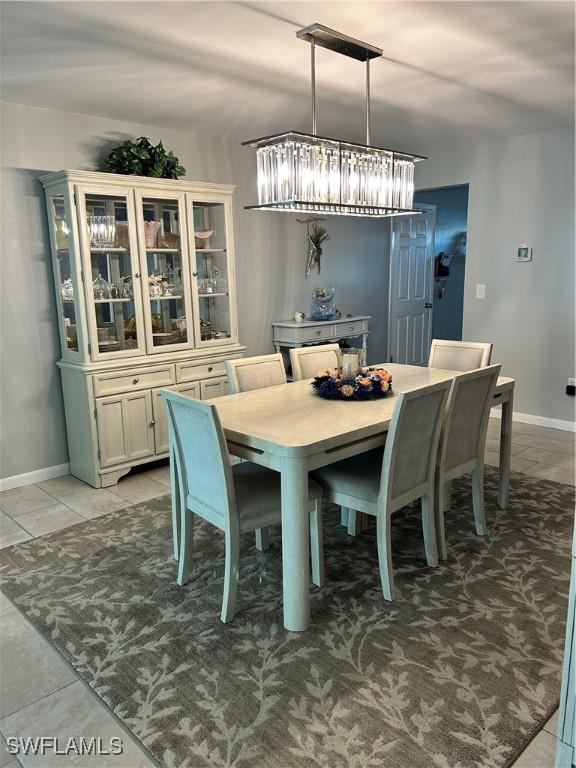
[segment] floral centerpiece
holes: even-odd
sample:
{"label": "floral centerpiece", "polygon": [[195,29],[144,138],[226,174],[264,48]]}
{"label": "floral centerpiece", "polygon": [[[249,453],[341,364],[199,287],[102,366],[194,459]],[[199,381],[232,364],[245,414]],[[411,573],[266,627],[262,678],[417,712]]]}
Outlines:
{"label": "floral centerpiece", "polygon": [[318,395],[327,399],[358,400],[374,399],[392,394],[392,374],[384,369],[374,368],[366,368],[353,379],[345,378],[335,369],[320,370],[312,382],[312,386]]}

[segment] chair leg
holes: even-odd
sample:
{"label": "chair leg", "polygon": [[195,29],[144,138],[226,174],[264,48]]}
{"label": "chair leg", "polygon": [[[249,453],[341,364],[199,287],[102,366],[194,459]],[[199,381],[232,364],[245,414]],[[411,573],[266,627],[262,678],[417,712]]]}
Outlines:
{"label": "chair leg", "polygon": [[381,582],[384,599],[391,601],[393,598],[393,573],[391,553],[391,525],[390,516],[387,510],[380,510],[377,519],[377,542]]}
{"label": "chair leg", "polygon": [[172,449],[170,452],[170,477],[171,499],[172,525],[173,547],[173,557],[176,562],[179,558],[180,534],[180,520],[181,514],[180,505],[181,499],[180,495],[179,482],[177,473],[176,460]]}
{"label": "chair leg", "polygon": [[221,615],[221,622],[226,623],[231,621],[235,613],[236,599],[239,575],[239,557],[240,543],[238,530],[229,530],[225,530],[225,570],[223,599]]}
{"label": "chair leg", "polygon": [[269,527],[264,527],[266,528],[256,529],[255,534],[256,542],[256,546],[257,550],[261,551],[265,551],[269,549]]}
{"label": "chair leg", "polygon": [[193,536],[194,518],[193,512],[182,505],[180,517],[180,534],[177,583],[181,586],[185,585],[188,581],[192,563]]}
{"label": "chair leg", "polygon": [[437,541],[437,549],[439,560],[447,560],[447,548],[445,531],[444,512],[445,507],[444,498],[445,485],[442,479],[437,476],[435,481],[434,490],[434,506],[435,526]]}
{"label": "chair leg", "polygon": [[453,487],[452,481],[449,481],[444,484],[443,509],[445,511],[450,511],[452,508],[452,495]]}
{"label": "chair leg", "polygon": [[341,506],[340,511],[340,524],[344,527],[348,527],[348,523],[349,509],[346,507]]}
{"label": "chair leg", "polygon": [[358,519],[358,512],[352,509],[348,509],[347,520],[347,529],[348,535],[352,536],[356,536],[359,532],[358,527],[359,520]]}
{"label": "chair leg", "polygon": [[310,515],[310,532],[311,550],[312,572],[312,581],[316,586],[321,587],[324,585],[324,562],[323,539],[322,516],[322,503],[321,499],[316,499]]}
{"label": "chair leg", "polygon": [[436,567],[438,564],[438,550],[436,530],[434,514],[434,501],[432,493],[421,497],[422,521],[425,550],[427,562],[430,567]]}
{"label": "chair leg", "polygon": [[484,468],[482,464],[472,471],[472,480],[473,502],[474,515],[476,532],[478,536],[483,536],[487,533],[484,500],[484,491],[483,482]]}

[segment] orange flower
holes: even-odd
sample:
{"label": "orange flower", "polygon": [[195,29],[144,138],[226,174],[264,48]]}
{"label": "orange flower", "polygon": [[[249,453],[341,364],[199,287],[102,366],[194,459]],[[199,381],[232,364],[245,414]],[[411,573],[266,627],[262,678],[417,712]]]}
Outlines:
{"label": "orange flower", "polygon": [[355,392],[355,388],[353,385],[349,384],[344,384],[341,388],[341,392],[343,396],[347,397],[351,397],[353,396]]}
{"label": "orange flower", "polygon": [[389,390],[390,386],[390,384],[386,381],[382,380],[380,385],[381,389],[382,392],[386,392]]}
{"label": "orange flower", "polygon": [[319,377],[334,376],[336,372],[335,369],[322,369],[317,372],[316,376]]}
{"label": "orange flower", "polygon": [[370,378],[366,377],[360,377],[358,380],[359,385],[360,385],[367,388],[372,388],[372,382]]}

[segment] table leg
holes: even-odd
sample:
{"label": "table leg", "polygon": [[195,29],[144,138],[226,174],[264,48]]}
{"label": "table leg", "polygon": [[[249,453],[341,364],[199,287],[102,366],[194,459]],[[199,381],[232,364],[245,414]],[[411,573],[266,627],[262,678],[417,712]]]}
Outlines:
{"label": "table leg", "polygon": [[500,446],[499,480],[498,491],[498,506],[503,509],[507,507],[509,486],[512,439],[513,392],[511,390],[508,400],[502,403]]}
{"label": "table leg", "polygon": [[309,626],[310,620],[309,590],[310,584],[310,535],[309,531],[310,523],[308,495],[308,473],[305,459],[284,458],[282,462],[281,479],[282,511],[283,600],[285,629],[292,631],[303,631]]}
{"label": "table leg", "polygon": [[362,365],[366,366],[367,364],[367,334],[362,334]]}

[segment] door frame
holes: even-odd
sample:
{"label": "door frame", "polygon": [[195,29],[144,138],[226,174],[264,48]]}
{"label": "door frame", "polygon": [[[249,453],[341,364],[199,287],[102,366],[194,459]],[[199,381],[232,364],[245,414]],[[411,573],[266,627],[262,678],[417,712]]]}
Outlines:
{"label": "door frame", "polygon": [[[391,324],[390,320],[391,316],[392,298],[392,272],[393,262],[394,240],[395,235],[392,218],[391,217],[390,228],[389,259],[388,270],[388,309],[386,343],[386,361],[390,362],[391,338]],[[432,247],[432,258],[434,258],[435,246],[436,211],[438,205],[423,203],[418,205],[419,209],[431,211],[433,215]],[[430,298],[432,305],[430,312],[430,344],[432,339],[432,327],[434,308],[434,266],[432,267],[430,281]]]}

